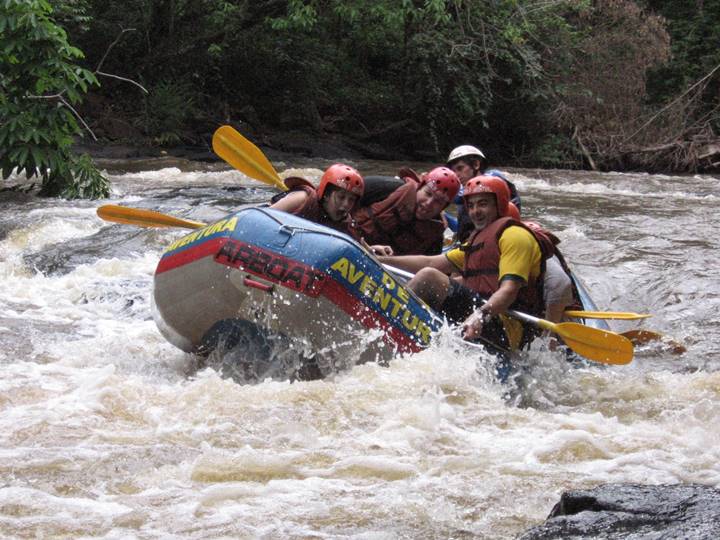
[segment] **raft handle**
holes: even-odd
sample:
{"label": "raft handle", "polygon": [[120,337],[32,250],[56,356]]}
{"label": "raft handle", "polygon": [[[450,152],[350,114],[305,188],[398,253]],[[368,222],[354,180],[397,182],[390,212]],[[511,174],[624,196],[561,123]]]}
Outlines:
{"label": "raft handle", "polygon": [[254,280],[247,276],[243,280],[243,285],[255,288],[270,294],[272,294],[274,290],[274,286],[269,284],[265,284],[258,281]]}

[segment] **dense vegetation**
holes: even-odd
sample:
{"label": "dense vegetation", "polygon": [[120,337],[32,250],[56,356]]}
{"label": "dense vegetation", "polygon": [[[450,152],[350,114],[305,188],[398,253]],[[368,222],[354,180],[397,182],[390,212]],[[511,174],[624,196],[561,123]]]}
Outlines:
{"label": "dense vegetation", "polygon": [[[66,136],[78,133],[77,116],[69,111],[73,104],[98,138],[158,145],[203,144],[218,125],[229,122],[259,142],[279,141],[278,133],[301,133],[307,138],[333,138],[372,156],[442,160],[451,146],[469,141],[482,147],[498,162],[535,166],[690,170],[717,167],[720,97],[720,0],[677,3],[669,0],[373,0],[128,0],[119,3],[96,0],[54,0],[54,11],[41,25],[56,26],[54,41],[43,41],[44,52],[38,52],[31,34],[1,32],[0,47],[3,116],[0,120],[0,157],[3,169],[15,163],[28,170],[49,166],[50,144],[67,153]],[[47,126],[48,115],[62,115],[64,132],[39,150],[29,126],[21,136],[14,119],[21,113],[33,130],[58,131],[60,125]],[[0,25],[7,26],[15,9],[44,10],[45,0],[0,0]],[[47,97],[62,93],[65,103]],[[80,93],[91,90],[82,106]],[[8,63],[23,77],[6,71]],[[16,49],[9,57],[8,44]]]}
{"label": "dense vegetation", "polygon": [[37,175],[42,179],[41,192],[46,195],[62,195],[68,197],[104,197],[110,192],[107,181],[96,169],[88,156],[77,157],[71,150],[74,136],[81,133],[74,107],[91,85],[98,84],[94,74],[75,63],[83,58],[83,52],[70,45],[64,30],[51,19],[52,8],[43,0],[4,0],[0,17],[0,89],[0,169],[5,180],[15,167],[31,178]]}

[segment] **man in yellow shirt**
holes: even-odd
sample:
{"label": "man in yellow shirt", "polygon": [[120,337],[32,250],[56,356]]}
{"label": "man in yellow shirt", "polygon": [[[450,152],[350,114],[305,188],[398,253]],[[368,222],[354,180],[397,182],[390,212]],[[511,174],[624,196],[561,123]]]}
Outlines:
{"label": "man in yellow shirt", "polygon": [[[516,349],[533,337],[516,321],[500,315],[510,308],[540,316],[543,308],[541,285],[545,254],[553,248],[522,224],[508,216],[509,189],[500,178],[488,176],[479,176],[467,181],[463,197],[465,207],[475,228],[465,244],[444,254],[432,256],[380,256],[382,262],[416,273],[407,285],[433,308],[441,312],[453,323],[463,323],[463,336],[469,340],[482,338],[495,344],[501,349]],[[450,274],[460,272],[460,278],[451,278]]]}

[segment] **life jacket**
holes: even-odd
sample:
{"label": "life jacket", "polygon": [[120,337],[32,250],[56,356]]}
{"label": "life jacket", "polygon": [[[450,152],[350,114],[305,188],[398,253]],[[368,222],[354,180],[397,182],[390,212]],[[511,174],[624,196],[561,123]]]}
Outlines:
{"label": "life jacket", "polygon": [[510,226],[521,226],[530,232],[538,243],[541,251],[540,275],[528,280],[527,286],[521,288],[515,301],[510,308],[537,316],[544,314],[543,289],[543,280],[545,269],[545,261],[555,253],[553,241],[544,233],[531,229],[520,222],[508,217],[504,217],[496,220],[482,230],[474,232],[466,245],[460,248],[465,252],[465,263],[461,274],[465,285],[485,297],[490,297],[499,287],[499,264],[500,258],[499,239],[503,232]]}
{"label": "life jacket", "polygon": [[367,207],[374,203],[384,200],[394,191],[403,185],[407,179],[411,179],[415,181],[420,185],[421,179],[417,172],[412,169],[407,167],[402,167],[398,172],[396,176],[365,176],[364,181],[365,187],[363,195],[358,202],[359,207]]}
{"label": "life jacket", "polygon": [[404,185],[404,180],[399,176],[364,176],[365,187],[364,192],[358,203],[359,207],[365,207],[385,199],[394,191],[398,188]]}
{"label": "life jacket", "polygon": [[331,219],[322,206],[318,197],[315,189],[309,185],[303,184],[297,184],[289,191],[275,195],[270,201],[274,203],[281,199],[289,193],[293,191],[302,191],[306,192],[308,196],[303,205],[293,213],[293,214],[313,222],[339,231],[347,234],[351,234],[350,227],[351,218],[348,216],[345,220],[338,222]]}
{"label": "life jacket", "polygon": [[368,244],[378,244],[391,245],[396,255],[411,254],[424,254],[429,255],[441,253],[445,226],[441,219],[419,220],[415,219],[416,195],[420,185],[412,176],[404,177],[404,184],[394,191],[385,199],[354,211],[352,216],[354,220],[353,233],[356,238],[363,237]]}

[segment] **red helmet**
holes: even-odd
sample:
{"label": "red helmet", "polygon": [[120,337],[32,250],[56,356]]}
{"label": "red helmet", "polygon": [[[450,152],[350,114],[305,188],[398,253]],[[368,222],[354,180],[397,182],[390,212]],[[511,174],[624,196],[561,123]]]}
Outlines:
{"label": "red helmet", "polygon": [[435,192],[443,193],[447,198],[449,203],[455,198],[460,188],[460,182],[457,176],[453,171],[446,167],[437,167],[422,176],[421,182],[421,186],[429,186]]}
{"label": "red helmet", "polygon": [[364,181],[361,175],[353,168],[343,164],[337,163],[332,165],[324,172],[317,190],[318,198],[322,199],[324,195],[327,186],[332,185],[356,195],[362,197],[364,190]]}
{"label": "red helmet", "polygon": [[510,191],[504,180],[494,176],[477,176],[469,180],[465,186],[463,196],[464,198],[482,193],[494,193],[496,200],[496,204],[499,217],[504,217],[509,215],[509,208]]}
{"label": "red helmet", "polygon": [[518,208],[514,203],[510,201],[508,204],[508,217],[510,217],[518,221],[521,221],[521,216],[520,212]]}

